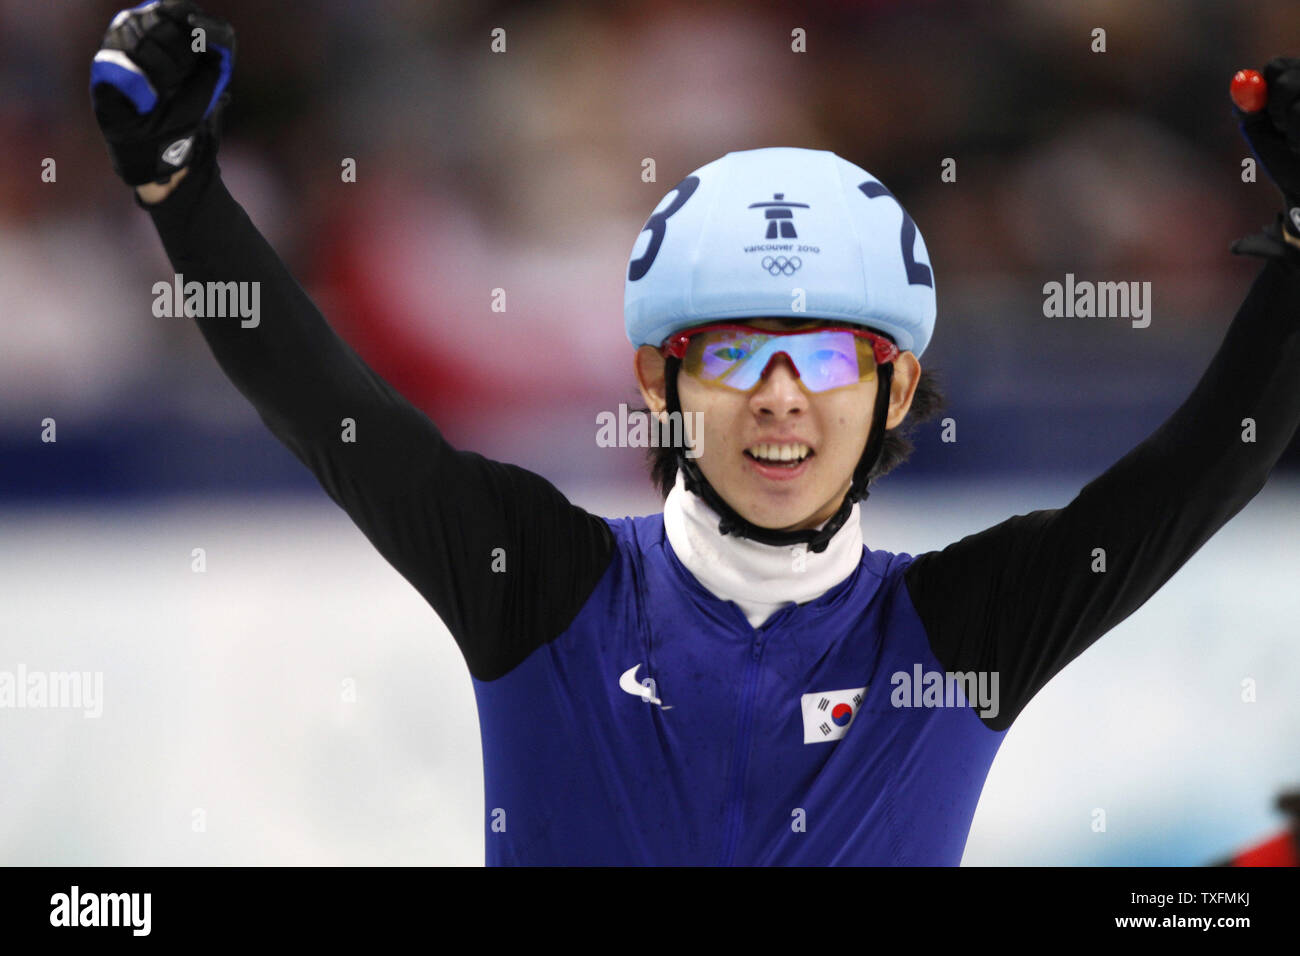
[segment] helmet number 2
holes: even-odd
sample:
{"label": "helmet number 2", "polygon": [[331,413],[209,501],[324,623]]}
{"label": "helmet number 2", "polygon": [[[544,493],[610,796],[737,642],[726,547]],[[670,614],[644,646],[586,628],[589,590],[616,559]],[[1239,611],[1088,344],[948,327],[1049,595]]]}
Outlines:
{"label": "helmet number 2", "polygon": [[700,181],[698,177],[693,175],[685,178],[675,187],[677,194],[671,203],[661,211],[651,215],[643,228],[642,232],[649,230],[650,238],[645,253],[629,263],[628,280],[633,281],[641,279],[647,274],[659,251],[666,231],[666,221],[680,209],[696,190]]}
{"label": "helmet number 2", "polygon": [[[929,266],[915,261],[914,248],[917,231],[915,224],[905,209],[899,204],[902,215],[902,222],[900,242],[909,285],[922,285],[933,288],[932,272]],[[879,182],[868,181],[859,185],[859,189],[870,199],[887,196],[897,202],[888,189]]]}

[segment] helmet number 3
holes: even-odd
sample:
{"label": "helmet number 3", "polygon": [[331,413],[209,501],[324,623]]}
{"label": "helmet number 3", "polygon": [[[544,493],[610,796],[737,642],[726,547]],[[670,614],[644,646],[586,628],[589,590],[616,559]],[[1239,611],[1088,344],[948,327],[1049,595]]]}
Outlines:
{"label": "helmet number 3", "polygon": [[898,204],[902,215],[902,222],[900,240],[902,254],[909,285],[922,285],[933,288],[932,272],[929,266],[915,261],[914,248],[917,230],[912,218],[884,185],[874,181],[868,181],[859,185],[859,189],[870,199],[887,196]]}
{"label": "helmet number 3", "polygon": [[696,190],[700,181],[697,176],[688,176],[675,187],[677,194],[671,203],[661,211],[651,215],[643,228],[642,232],[649,230],[650,238],[645,253],[629,263],[628,280],[633,281],[641,279],[647,274],[659,251],[666,231],[667,220],[680,209]]}

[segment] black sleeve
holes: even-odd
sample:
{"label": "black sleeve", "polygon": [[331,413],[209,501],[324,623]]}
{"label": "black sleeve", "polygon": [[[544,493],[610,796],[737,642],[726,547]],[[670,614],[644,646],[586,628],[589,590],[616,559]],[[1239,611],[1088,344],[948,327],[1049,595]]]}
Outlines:
{"label": "black sleeve", "polygon": [[[606,522],[569,503],[549,482],[523,469],[452,448],[431,421],[370,369],[347,344],[337,336],[223,184],[214,161],[190,172],[171,195],[156,206],[136,202],[150,212],[173,268],[188,282],[260,282],[259,321],[212,317],[194,320],[225,374],[254,407],[274,435],[313,472],[328,495],[345,510],[368,539],[437,611],[460,647],[473,676],[489,681],[506,673],[539,646],[561,634],[589,596],[613,555],[613,536]],[[352,440],[345,440],[345,419],[354,422]]]}
{"label": "black sleeve", "polygon": [[[947,671],[998,673],[1000,713],[982,718],[992,729],[1005,729],[1046,682],[1095,641],[1139,608],[1218,530],[1258,493],[1300,424],[1300,266],[1290,259],[1269,261],[1258,276],[1211,363],[1190,396],[1159,429],[1099,477],[1087,484],[1068,506],[1016,516],[937,551],[919,555],[905,573],[905,582],[936,656]],[[1246,440],[1253,421],[1254,441]]]}

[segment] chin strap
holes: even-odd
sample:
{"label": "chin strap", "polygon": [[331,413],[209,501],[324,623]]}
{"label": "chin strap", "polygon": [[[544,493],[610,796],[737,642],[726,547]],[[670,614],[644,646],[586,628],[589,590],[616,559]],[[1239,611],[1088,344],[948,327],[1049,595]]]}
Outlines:
{"label": "chin strap", "polygon": [[[805,544],[810,552],[819,553],[825,550],[834,535],[848,519],[856,502],[866,500],[869,495],[868,486],[870,473],[879,458],[883,445],[886,418],[892,382],[893,364],[888,363],[878,367],[878,383],[871,431],[864,452],[855,469],[850,487],[839,509],[822,528],[796,531],[780,531],[755,525],[740,516],[716,491],[708,482],[693,459],[686,456],[684,446],[677,449],[677,464],[683,475],[686,489],[698,496],[720,516],[719,533],[723,535],[732,534],[774,546],[790,546]],[[681,412],[677,386],[680,360],[669,356],[665,367],[667,409],[670,414]]]}

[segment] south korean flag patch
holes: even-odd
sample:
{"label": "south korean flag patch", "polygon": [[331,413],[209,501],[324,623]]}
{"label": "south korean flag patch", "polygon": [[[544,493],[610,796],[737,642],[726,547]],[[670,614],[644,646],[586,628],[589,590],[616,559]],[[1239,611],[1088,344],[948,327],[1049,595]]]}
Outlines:
{"label": "south korean flag patch", "polygon": [[801,696],[801,706],[805,744],[839,740],[844,736],[856,716],[868,689],[864,688],[808,693]]}

